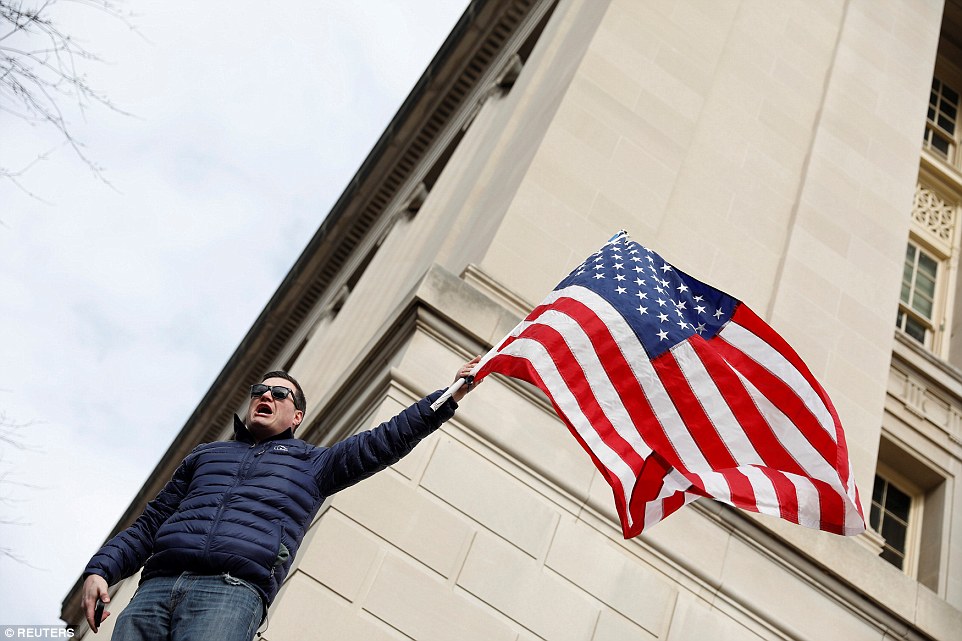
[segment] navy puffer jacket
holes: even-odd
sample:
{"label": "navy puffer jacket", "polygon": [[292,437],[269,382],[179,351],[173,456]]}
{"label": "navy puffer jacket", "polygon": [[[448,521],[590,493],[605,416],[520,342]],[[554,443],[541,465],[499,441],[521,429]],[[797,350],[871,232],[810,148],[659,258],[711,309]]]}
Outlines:
{"label": "navy puffer jacket", "polygon": [[329,448],[314,446],[294,437],[290,430],[260,443],[254,441],[241,421],[235,417],[235,440],[206,443],[195,448],[182,462],[169,482],[132,525],[108,541],[89,563],[83,575],[99,574],[111,585],[145,567],[141,581],[160,575],[174,575],[186,571],[208,574],[226,573],[249,582],[260,592],[267,610],[287,574],[306,530],[325,498],[397,462],[420,441],[452,416],[457,406],[452,399],[434,413],[429,406],[440,394],[439,390],[374,429],[351,436]]}

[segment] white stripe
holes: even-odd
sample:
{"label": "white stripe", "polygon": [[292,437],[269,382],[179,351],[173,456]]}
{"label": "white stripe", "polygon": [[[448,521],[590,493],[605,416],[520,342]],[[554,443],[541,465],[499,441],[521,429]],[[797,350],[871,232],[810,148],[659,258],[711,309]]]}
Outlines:
{"label": "white stripe", "polygon": [[[800,466],[808,477],[826,482],[842,499],[846,534],[857,534],[865,529],[864,521],[857,510],[854,481],[849,460],[843,462],[847,467],[849,478],[848,489],[842,486],[840,472],[815,449],[794,423],[745,378],[739,373],[740,379],[774,432],[779,441]],[[816,510],[811,518],[820,520],[820,501],[816,490],[806,478],[809,488],[805,496],[799,491],[799,514],[803,509],[803,503],[810,506],[805,509]],[[798,488],[797,475],[784,473],[787,478],[791,478]]]}
{"label": "white stripe", "polygon": [[798,505],[798,524],[819,530],[821,523],[821,511],[820,498],[817,490],[809,478],[794,474],[786,473],[782,475],[795,486]]}
{"label": "white stripe", "polygon": [[[645,506],[644,529],[649,528],[664,518],[664,500],[671,497],[677,492],[688,490],[691,486],[690,481],[676,469],[672,468],[667,475],[663,478],[663,482],[658,494],[655,498],[647,502]],[[689,499],[687,493],[685,504],[696,498]]]}
{"label": "white stripe", "polygon": [[730,485],[724,475],[718,472],[708,469],[694,472],[701,482],[701,488],[712,498],[728,504],[732,504]]}
{"label": "white stripe", "polygon": [[562,297],[572,298],[589,307],[607,327],[634,375],[664,432],[674,448],[683,466],[688,470],[711,468],[700,449],[691,436],[640,342],[634,332],[619,312],[606,300],[592,291],[580,286],[571,286],[561,290],[555,290],[542,304],[550,304]]}
{"label": "white stripe", "polygon": [[799,428],[759,390],[740,373],[736,372],[743,385],[755,403],[760,412],[772,429],[775,436],[783,447],[810,477],[824,481],[843,492],[838,472],[805,437]]}
{"label": "white stripe", "polygon": [[678,345],[671,351],[678,365],[717,433],[738,465],[762,465],[764,462],[745,432],[698,355],[687,341]]}
{"label": "white stripe", "polygon": [[845,503],[846,510],[845,519],[845,534],[850,535],[859,534],[865,531],[866,527],[864,519],[859,513],[857,509],[858,502],[855,491],[854,476],[851,472],[851,465],[847,462],[849,465],[849,474],[850,484],[849,491],[845,494],[848,499]]}
{"label": "white stripe", "polygon": [[549,310],[537,318],[538,323],[556,330],[562,337],[574,356],[577,363],[585,375],[595,399],[617,432],[631,447],[638,456],[644,461],[653,451],[633,426],[633,422],[620,396],[611,382],[588,336],[580,324],[573,318],[557,310]]}
{"label": "white stripe", "polygon": [[750,466],[738,467],[738,471],[745,475],[752,487],[753,492],[755,496],[755,506],[760,513],[777,517],[781,517],[780,505],[774,485],[769,477],[756,467]]}
{"label": "white stripe", "polygon": [[831,414],[820,396],[803,375],[779,352],[765,341],[746,328],[734,322],[730,322],[717,334],[751,358],[789,386],[801,399],[833,441],[836,441],[836,424]]}
{"label": "white stripe", "polygon": [[[602,440],[581,411],[579,405],[564,381],[543,345],[533,340],[522,338],[516,340],[502,350],[502,354],[523,358],[531,364],[545,385],[548,392],[598,460],[614,475],[618,478],[622,486],[623,504],[627,504],[636,480],[636,476],[623,460]],[[631,527],[629,512],[626,508],[626,516]]]}

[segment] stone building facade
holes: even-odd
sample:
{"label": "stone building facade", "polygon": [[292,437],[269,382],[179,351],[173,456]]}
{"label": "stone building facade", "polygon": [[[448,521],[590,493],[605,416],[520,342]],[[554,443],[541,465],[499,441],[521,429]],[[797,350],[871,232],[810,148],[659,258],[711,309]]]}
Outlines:
{"label": "stone building facade", "polygon": [[[825,534],[702,500],[688,506],[636,539],[623,541],[608,487],[539,392],[496,376],[465,400],[456,417],[396,466],[334,497],[323,507],[269,616],[264,639],[559,640],[958,639],[962,626],[962,428],[962,303],[959,261],[962,178],[958,114],[962,81],[962,9],[956,0],[480,0],[474,1],[116,528],[133,521],[195,444],[227,436],[231,414],[247,404],[243,391],[260,373],[281,366],[300,378],[311,404],[301,437],[326,445],[373,424],[443,384],[462,361],[491,347],[576,264],[621,228],[686,271],[745,300],[795,347],[831,395],[844,425],[871,532],[851,539]],[[80,623],[77,589],[64,601],[63,620]],[[131,597],[137,577],[114,587],[114,610]]]}

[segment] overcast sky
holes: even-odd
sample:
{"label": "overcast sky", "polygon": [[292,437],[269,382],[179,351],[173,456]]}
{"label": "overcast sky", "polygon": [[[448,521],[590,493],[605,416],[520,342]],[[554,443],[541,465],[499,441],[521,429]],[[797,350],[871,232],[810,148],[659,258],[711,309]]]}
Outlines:
{"label": "overcast sky", "polygon": [[101,182],[54,134],[0,112],[0,165],[15,169],[43,151],[54,150],[49,158],[31,168],[21,180],[31,197],[5,179],[0,181],[0,406],[6,421],[28,424],[19,431],[26,449],[0,444],[0,521],[18,520],[14,525],[0,523],[0,545],[27,559],[28,566],[0,556],[0,624],[59,624],[60,604],[90,557],[103,542],[359,166],[461,14],[468,0],[308,0],[274,4],[247,1],[129,0],[137,32],[93,9],[63,11],[60,25],[106,61],[84,66],[90,83],[131,116],[93,105],[83,116],[75,108],[67,111],[74,132],[111,185]]}

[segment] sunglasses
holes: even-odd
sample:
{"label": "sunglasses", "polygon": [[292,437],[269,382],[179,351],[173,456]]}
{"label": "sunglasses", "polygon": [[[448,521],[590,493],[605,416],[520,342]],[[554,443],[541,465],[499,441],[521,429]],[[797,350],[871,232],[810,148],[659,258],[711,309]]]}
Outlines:
{"label": "sunglasses", "polygon": [[291,396],[293,402],[294,400],[294,391],[290,388],[278,385],[270,386],[262,383],[252,385],[250,389],[250,394],[252,398],[261,396],[268,391],[270,391],[272,396],[275,400],[283,400],[289,396]]}

